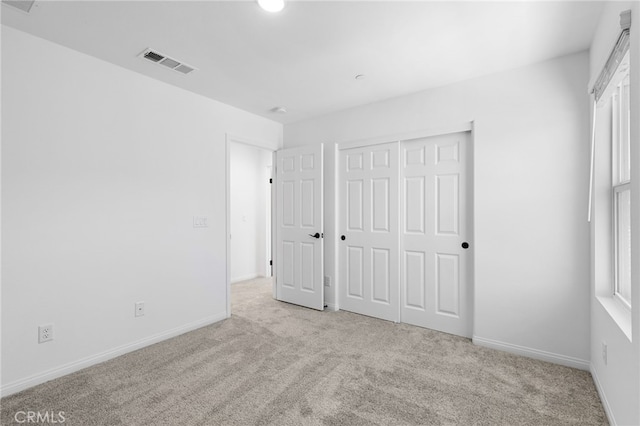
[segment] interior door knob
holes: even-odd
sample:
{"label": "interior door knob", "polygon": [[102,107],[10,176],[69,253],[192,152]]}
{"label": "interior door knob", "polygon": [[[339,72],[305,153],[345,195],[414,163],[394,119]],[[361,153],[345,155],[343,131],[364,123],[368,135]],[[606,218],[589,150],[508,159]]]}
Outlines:
{"label": "interior door knob", "polygon": [[341,237],[341,241],[342,239],[343,241],[347,238],[346,237],[345,235],[341,235],[340,239]]}
{"label": "interior door knob", "polygon": [[316,232],[315,234],[307,234],[310,236],[314,238],[319,239],[320,237],[320,233]]}
{"label": "interior door knob", "polygon": [[467,242],[463,242],[461,245],[463,249],[468,249],[469,245],[469,243]]}

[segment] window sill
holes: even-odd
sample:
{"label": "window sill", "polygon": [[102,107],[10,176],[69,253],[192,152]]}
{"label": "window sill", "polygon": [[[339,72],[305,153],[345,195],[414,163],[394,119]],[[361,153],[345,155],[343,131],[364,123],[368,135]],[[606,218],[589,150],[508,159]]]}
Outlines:
{"label": "window sill", "polygon": [[630,342],[632,341],[632,325],[631,311],[620,302],[613,297],[603,297],[599,296],[597,299],[612,319],[618,326]]}

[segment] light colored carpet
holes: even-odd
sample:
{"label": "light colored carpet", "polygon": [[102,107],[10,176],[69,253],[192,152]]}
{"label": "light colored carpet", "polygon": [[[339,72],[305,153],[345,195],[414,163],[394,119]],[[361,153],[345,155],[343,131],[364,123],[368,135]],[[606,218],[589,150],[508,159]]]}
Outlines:
{"label": "light colored carpet", "polygon": [[65,411],[65,425],[373,425],[433,425],[437,424],[478,425],[586,425],[607,424],[606,418],[589,373],[475,346],[467,339],[402,324],[396,324],[345,312],[319,312],[273,301],[269,280],[259,279],[232,285],[232,318],[137,351],[2,399],[2,425],[15,424],[13,418],[15,411]]}

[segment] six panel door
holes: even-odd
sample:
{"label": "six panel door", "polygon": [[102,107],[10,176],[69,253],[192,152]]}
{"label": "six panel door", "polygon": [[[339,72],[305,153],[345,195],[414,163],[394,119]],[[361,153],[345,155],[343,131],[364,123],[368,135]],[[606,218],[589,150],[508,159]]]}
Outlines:
{"label": "six panel door", "polygon": [[276,154],[276,216],[277,220],[276,239],[276,299],[319,310],[324,309],[323,264],[323,179],[322,144],[279,150]]}
{"label": "six panel door", "polygon": [[403,142],[401,163],[402,175],[401,195],[402,207],[401,235],[403,246],[401,257],[401,316],[403,322],[470,338],[472,333],[469,266],[470,258],[470,245],[467,239],[471,230],[468,197],[471,176],[467,168],[470,132],[463,132],[425,138]]}
{"label": "six panel door", "polygon": [[339,161],[339,219],[341,234],[339,244],[339,280],[340,309],[393,321],[399,321],[398,251],[398,143],[388,143],[377,145],[341,150]]}
{"label": "six panel door", "polygon": [[[470,132],[462,132],[398,142],[373,145],[340,150],[338,161],[339,278],[338,285],[339,305],[341,309],[387,320],[407,323],[467,337],[472,335],[472,300],[470,268],[471,246],[468,240],[471,232],[471,176],[469,172]],[[322,252],[322,238],[315,238],[322,230],[322,145],[277,151],[277,279],[277,299],[317,309],[323,309],[324,303]]]}

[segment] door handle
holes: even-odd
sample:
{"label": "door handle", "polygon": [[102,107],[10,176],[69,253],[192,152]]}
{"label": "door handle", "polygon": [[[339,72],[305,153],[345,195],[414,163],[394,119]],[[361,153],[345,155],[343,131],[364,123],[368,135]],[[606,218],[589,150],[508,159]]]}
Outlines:
{"label": "door handle", "polygon": [[462,248],[464,249],[468,249],[469,247],[469,243],[467,242],[463,242],[461,245]]}
{"label": "door handle", "polygon": [[320,238],[320,233],[316,232],[315,234],[307,234],[311,237],[318,239]]}
{"label": "door handle", "polygon": [[341,237],[341,241],[342,239],[343,241],[347,238],[346,237],[345,235],[341,235],[340,239]]}

